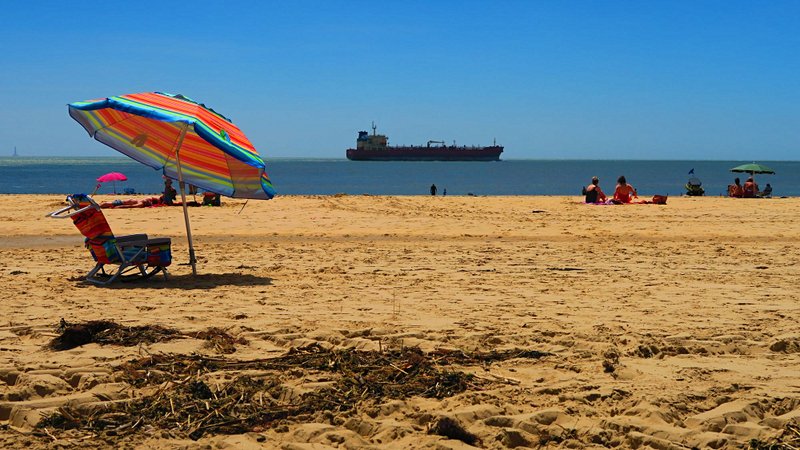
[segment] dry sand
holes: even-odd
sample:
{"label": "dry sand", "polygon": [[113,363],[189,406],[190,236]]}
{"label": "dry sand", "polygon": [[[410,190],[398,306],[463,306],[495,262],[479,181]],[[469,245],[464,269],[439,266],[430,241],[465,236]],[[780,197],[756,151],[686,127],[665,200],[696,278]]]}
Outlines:
{"label": "dry sand", "polygon": [[[200,264],[197,279],[183,263],[188,259],[181,208],[105,210],[116,234],[144,232],[173,238],[174,261],[169,277],[105,288],[86,285],[78,280],[94,265],[71,221],[42,217],[62,204],[60,196],[5,196],[0,222],[0,447],[287,448],[469,448],[466,443],[428,432],[441,416],[453,418],[479,438],[478,447],[740,448],[753,439],[769,442],[800,417],[800,295],[799,282],[800,199],[670,198],[668,206],[582,206],[576,197],[437,197],[316,196],[280,197],[268,202],[251,201],[238,215],[242,202],[228,199],[221,208],[192,208],[190,212]],[[315,342],[327,347],[383,350],[417,346],[426,352],[452,348],[469,352],[518,348],[550,353],[542,359],[521,358],[454,368],[474,375],[482,383],[445,399],[416,397],[361,403],[355,411],[313,415],[235,435],[207,433],[195,442],[182,431],[141,425],[134,434],[33,428],[38,420],[61,408],[97,403],[97,413],[144,393],[120,381],[116,370],[123,362],[150,355],[191,353],[223,357],[202,340],[188,338],[129,347],[93,344],[58,352],[47,347],[62,318],[69,322],[111,320],[123,325],[161,325],[190,333],[218,326],[247,341],[224,358],[243,360],[274,357]],[[325,381],[313,370],[298,368],[283,372],[289,403]],[[223,374],[201,374],[224,384],[238,374],[234,368]]]}

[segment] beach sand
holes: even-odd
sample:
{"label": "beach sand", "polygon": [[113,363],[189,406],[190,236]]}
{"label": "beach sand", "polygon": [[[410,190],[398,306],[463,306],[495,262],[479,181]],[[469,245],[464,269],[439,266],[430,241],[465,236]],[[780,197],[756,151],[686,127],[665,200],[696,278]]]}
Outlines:
{"label": "beach sand", "polygon": [[[262,202],[229,200],[218,208],[191,208],[190,213],[199,263],[197,278],[189,269],[182,208],[105,210],[115,234],[142,233],[173,238],[171,276],[104,288],[80,283],[93,262],[72,222],[43,217],[62,205],[63,196],[3,195],[0,230],[0,447],[281,448],[467,448],[560,447],[742,448],[753,438],[768,443],[800,420],[800,295],[797,282],[800,265],[800,199],[670,198],[667,205],[586,206],[576,197],[474,197],[288,196]],[[51,413],[102,416],[148,396],[166,403],[179,384],[202,379],[214,394],[241,375],[272,375],[280,384],[271,388],[269,400],[286,408],[303,401],[303,394],[334,385],[344,375],[333,367],[294,367],[258,372],[230,364],[219,370],[198,370],[167,382],[134,387],[124,380],[123,363],[153,357],[240,361],[325,350],[403,352],[417,347],[438,369],[473,374],[462,393],[371,398],[369,386],[353,410],[300,414],[231,434],[210,431],[187,436],[205,414],[201,405],[186,425],[163,427],[187,405],[167,405],[163,423],[143,418],[132,434],[126,427],[96,431],[84,426],[63,431]],[[104,319],[125,326],[162,326],[181,331],[182,338],[130,346],[92,343],[59,352],[48,347],[62,319],[71,324]],[[437,355],[513,350],[546,352],[543,357],[511,357],[446,365]],[[236,338],[234,354],[195,335],[216,326]],[[417,369],[414,365],[385,365],[398,379]],[[441,430],[447,422],[472,434],[473,440]],[[51,426],[34,428],[44,416]]]}

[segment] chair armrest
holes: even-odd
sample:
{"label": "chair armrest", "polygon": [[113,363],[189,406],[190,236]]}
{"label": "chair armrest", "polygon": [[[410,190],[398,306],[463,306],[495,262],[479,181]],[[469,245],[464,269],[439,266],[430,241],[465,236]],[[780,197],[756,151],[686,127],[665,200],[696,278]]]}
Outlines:
{"label": "chair armrest", "polygon": [[147,234],[133,234],[135,235],[117,236],[116,241],[118,245],[123,246],[143,246],[147,245],[148,239]]}
{"label": "chair armrest", "polygon": [[[93,208],[99,209],[99,207],[92,204],[86,206],[81,208],[76,204],[70,204],[72,205],[63,208],[59,210],[46,214],[45,217],[56,218],[62,219],[65,218],[70,218],[87,210]],[[71,212],[67,212],[71,210],[75,210]]]}

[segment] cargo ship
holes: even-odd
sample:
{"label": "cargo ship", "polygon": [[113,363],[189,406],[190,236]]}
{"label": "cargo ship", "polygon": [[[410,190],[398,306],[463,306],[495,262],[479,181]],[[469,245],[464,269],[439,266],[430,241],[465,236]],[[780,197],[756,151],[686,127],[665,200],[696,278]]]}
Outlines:
{"label": "cargo ship", "polygon": [[346,154],[347,159],[357,161],[498,161],[504,147],[494,144],[486,147],[472,146],[464,146],[448,145],[443,141],[429,140],[426,145],[414,146],[388,146],[388,136],[376,134],[376,127],[373,122],[371,135],[366,131],[359,131],[356,148],[347,149]]}

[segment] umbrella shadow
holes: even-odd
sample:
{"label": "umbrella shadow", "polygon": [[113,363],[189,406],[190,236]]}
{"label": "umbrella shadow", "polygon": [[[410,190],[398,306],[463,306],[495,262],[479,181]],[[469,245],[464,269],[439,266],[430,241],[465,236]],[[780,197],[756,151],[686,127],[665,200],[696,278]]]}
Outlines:
{"label": "umbrella shadow", "polygon": [[172,289],[195,290],[199,289],[203,290],[210,289],[221,286],[268,286],[272,284],[272,278],[249,274],[237,273],[223,273],[221,274],[200,274],[195,276],[190,274],[174,275],[169,275],[166,281],[160,273],[149,280],[137,280],[129,282],[123,282],[115,283],[106,287],[114,289],[137,289],[141,288],[152,289]]}

